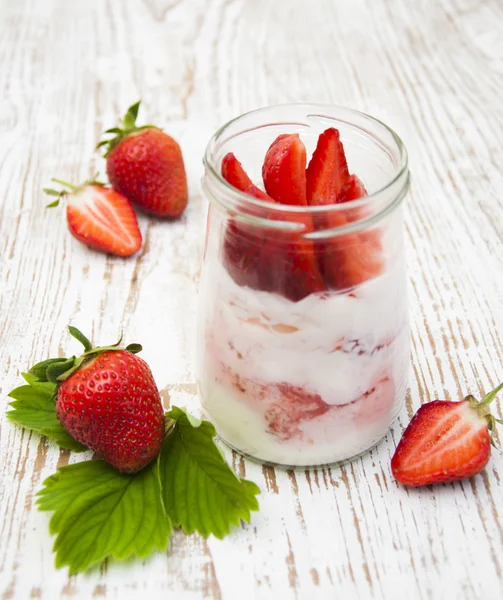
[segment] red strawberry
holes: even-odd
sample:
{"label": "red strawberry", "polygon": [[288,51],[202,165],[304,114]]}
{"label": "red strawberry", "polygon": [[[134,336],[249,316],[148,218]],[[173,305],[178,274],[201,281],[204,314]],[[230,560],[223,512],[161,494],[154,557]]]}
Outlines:
{"label": "red strawberry", "polygon": [[[264,232],[262,228],[242,223],[231,219],[225,232],[223,250],[223,262],[231,276],[238,285],[247,286],[253,289],[263,289],[263,280],[264,270],[262,266],[262,256],[264,236]],[[222,160],[221,170],[223,178],[234,187],[257,198],[271,202],[275,202],[254,185],[233,153],[228,153]]]}
{"label": "red strawberry", "polygon": [[131,473],[141,470],[159,454],[164,436],[165,423],[163,406],[150,369],[144,360],[135,355],[142,347],[135,343],[123,350],[113,346],[93,349],[89,340],[74,328],[70,328],[71,334],[83,343],[86,351],[82,357],[56,361],[44,361],[30,371],[39,374],[41,365],[46,374],[41,378],[58,384],[56,407],[58,419],[72,437],[100,455],[104,460],[120,471]]}
{"label": "red strawberry", "polygon": [[329,128],[319,136],[317,146],[310,161],[306,174],[307,188],[307,204],[313,206],[335,204],[340,193],[349,177],[348,167],[339,132],[334,128]]}
{"label": "red strawberry", "polygon": [[[325,290],[325,285],[317,265],[313,243],[300,237],[301,234],[312,231],[313,227],[311,217],[304,215],[285,215],[284,219],[299,222],[304,228],[299,232],[269,231],[266,236],[264,251],[270,257],[268,275],[265,287],[276,291],[293,301],[298,301],[310,294]],[[306,149],[298,134],[282,134],[272,143],[266,154],[262,170],[264,185],[269,195],[282,204],[306,206]]]}
{"label": "red strawberry", "polygon": [[317,265],[312,241],[301,239],[300,235],[311,229],[310,222],[306,224],[305,217],[298,216],[294,219],[304,225],[304,230],[298,233],[274,230],[267,232],[264,240],[262,265],[263,271],[263,289],[276,292],[292,301],[297,302],[313,293],[325,291],[326,287]]}
{"label": "red strawberry", "polygon": [[391,461],[392,474],[403,485],[418,486],[453,481],[473,476],[485,468],[490,456],[491,432],[497,420],[488,412],[488,405],[503,387],[503,383],[478,402],[472,395],[459,402],[437,400],[421,406],[406,429]]}
{"label": "red strawberry", "polygon": [[[275,230],[267,231],[263,228],[231,221],[228,226],[224,240],[224,263],[229,273],[238,284],[261,290],[275,292],[293,301],[298,301],[310,294],[326,289],[317,267],[312,249],[312,243],[298,238],[298,234]],[[222,161],[222,176],[233,186],[259,199],[274,202],[274,200],[255,186],[233,154],[229,152]],[[273,217],[262,211],[262,215],[272,219]]]}
{"label": "red strawberry", "polygon": [[355,175],[350,175],[346,180],[339,193],[337,199],[337,203],[343,203],[361,198],[367,195],[367,192],[363,184],[359,178]]}
{"label": "red strawberry", "polygon": [[274,202],[274,200],[264,192],[254,185],[242,166],[233,153],[228,153],[222,160],[221,170],[223,178],[230,184],[239,190],[249,194],[259,199],[269,202]]}
{"label": "red strawberry", "polygon": [[144,210],[157,216],[169,218],[178,218],[186,208],[188,200],[187,182],[183,158],[179,144],[171,137],[159,129],[150,125],[138,127],[135,123],[140,103],[140,101],[129,108],[120,127],[107,130],[105,134],[115,134],[113,138],[100,142],[97,147],[106,146],[107,175],[113,187]]}
{"label": "red strawberry", "polygon": [[[379,233],[374,231],[345,234],[317,243],[317,258],[325,281],[330,288],[339,290],[348,289],[364,282],[380,273],[382,269],[380,238]],[[346,157],[339,133],[336,129],[330,128],[321,134],[307,170],[307,197],[309,206],[315,206],[344,203],[364,197],[367,193],[362,183],[356,175],[349,175]],[[361,211],[357,209],[350,211],[341,212],[333,211],[328,215],[319,215],[315,222],[316,228],[322,230],[341,227],[362,217]]]}
{"label": "red strawberry", "polygon": [[282,134],[275,140],[267,151],[262,170],[263,181],[268,194],[277,201],[284,204],[305,206],[307,204],[306,197],[306,149],[298,134]]}
{"label": "red strawberry", "polygon": [[121,256],[129,256],[140,250],[142,243],[142,238],[135,213],[128,199],[116,191],[97,182],[87,182],[80,186],[75,186],[53,178],[56,182],[68,187],[71,191],[59,191],[47,188],[43,190],[50,195],[59,197],[49,205],[50,207],[59,205],[59,199],[66,196],[68,200],[66,211],[68,226],[71,234],[77,239],[86,245],[92,248]]}

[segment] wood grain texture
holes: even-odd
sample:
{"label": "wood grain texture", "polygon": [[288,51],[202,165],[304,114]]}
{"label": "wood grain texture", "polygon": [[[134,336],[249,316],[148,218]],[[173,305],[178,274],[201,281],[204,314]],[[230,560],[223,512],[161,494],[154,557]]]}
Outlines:
{"label": "wood grain texture", "polygon": [[[408,199],[407,230],[413,341],[413,364],[407,405],[384,442],[363,457],[338,468],[288,472],[259,466],[226,452],[239,472],[262,486],[261,511],[224,541],[174,534],[169,552],[132,564],[108,564],[86,575],[71,577],[53,566],[47,514],[35,511],[33,498],[45,477],[74,457],[1,419],[0,546],[0,593],[3,600],[34,598],[106,598],[323,599],[494,600],[503,598],[503,460],[500,434],[487,472],[462,483],[418,490],[403,490],[390,476],[389,461],[403,427],[420,403],[438,397],[454,398],[492,388],[503,376],[503,295],[500,282],[503,266],[503,104],[503,3],[499,0],[298,0],[85,0],[0,0],[0,392],[3,416],[9,390],[17,385],[20,371],[32,362],[73,348],[64,329],[72,322],[101,342],[114,340],[122,328],[129,341],[141,341],[165,400],[199,410],[194,385],[195,310],[207,206],[200,189],[204,144],[219,125],[244,111],[271,103],[309,101],[348,105],[376,115],[401,134],[409,151],[413,183]],[[62,211],[45,209],[41,189],[53,175],[79,182],[104,166],[93,150],[98,135],[137,98],[143,98],[143,118],[161,125],[181,142],[189,178],[190,206],[181,220],[172,224],[140,216],[146,246],[136,258],[124,260],[93,253],[68,236]],[[494,408],[501,419],[501,403]]]}

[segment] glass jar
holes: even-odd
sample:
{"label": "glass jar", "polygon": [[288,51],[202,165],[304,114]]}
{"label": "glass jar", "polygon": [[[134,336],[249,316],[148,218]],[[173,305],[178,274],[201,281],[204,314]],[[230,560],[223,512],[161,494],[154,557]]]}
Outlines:
{"label": "glass jar", "polygon": [[[410,339],[403,239],[402,202],[410,183],[406,151],[399,137],[387,125],[358,111],[332,106],[299,104],[267,107],[243,115],[223,126],[211,139],[206,150],[203,189],[210,203],[200,292],[197,372],[199,393],[204,411],[215,425],[219,436],[231,447],[258,461],[285,466],[318,466],[348,459],[368,450],[383,437],[400,410],[406,395]],[[310,157],[321,133],[332,126],[340,132],[350,171],[362,179],[369,195],[346,203],[307,207],[273,203],[245,194],[228,184],[221,175],[222,158],[230,151],[236,156],[256,185],[260,186],[262,161],[271,143],[282,133],[299,133]]]}

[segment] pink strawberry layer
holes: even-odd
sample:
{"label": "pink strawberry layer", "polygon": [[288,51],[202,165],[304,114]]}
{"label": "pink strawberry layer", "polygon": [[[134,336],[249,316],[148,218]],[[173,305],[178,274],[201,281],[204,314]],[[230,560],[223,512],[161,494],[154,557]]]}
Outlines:
{"label": "pink strawberry layer", "polygon": [[234,396],[238,396],[253,409],[263,414],[266,431],[281,440],[287,441],[294,438],[312,443],[316,440],[318,428],[330,426],[330,433],[335,434],[337,430],[348,425],[356,428],[376,422],[387,415],[394,402],[394,384],[386,373],[368,390],[348,404],[342,405],[328,405],[319,395],[302,388],[283,382],[275,384],[267,384],[245,379],[221,365],[221,378],[215,382],[227,389],[231,388]]}

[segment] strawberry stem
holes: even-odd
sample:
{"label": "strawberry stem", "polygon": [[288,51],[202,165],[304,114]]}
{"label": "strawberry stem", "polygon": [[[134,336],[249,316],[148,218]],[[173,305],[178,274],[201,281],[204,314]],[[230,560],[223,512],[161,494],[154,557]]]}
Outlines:
{"label": "strawberry stem", "polygon": [[95,149],[104,148],[104,158],[125,138],[134,133],[151,128],[156,128],[152,125],[137,126],[136,121],[138,114],[141,101],[139,101],[129,107],[126,113],[120,122],[119,127],[113,127],[105,131],[103,135],[112,136],[99,142]]}
{"label": "strawberry stem", "polygon": [[480,403],[480,406],[484,407],[491,403],[497,395],[503,388],[503,383],[501,383],[493,390],[483,397],[483,398]]}
{"label": "strawberry stem", "polygon": [[69,188],[71,191],[75,192],[78,188],[78,187],[70,183],[56,178],[53,178],[50,180],[59,184]]}

